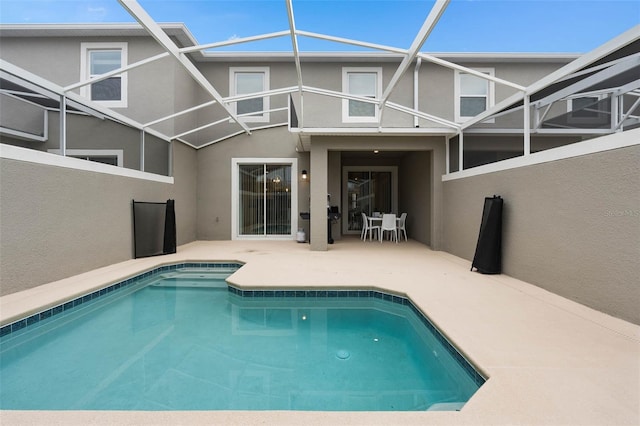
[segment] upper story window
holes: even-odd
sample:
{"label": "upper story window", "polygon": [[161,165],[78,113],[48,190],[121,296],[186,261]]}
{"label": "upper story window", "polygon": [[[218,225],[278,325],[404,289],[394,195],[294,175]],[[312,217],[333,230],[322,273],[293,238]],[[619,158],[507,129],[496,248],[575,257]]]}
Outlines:
{"label": "upper story window", "polygon": [[571,98],[567,103],[569,113],[566,121],[571,125],[577,125],[581,127],[589,126],[594,127],[601,127],[604,125],[610,125],[611,99],[604,94],[598,95],[589,95]]}
{"label": "upper story window", "polygon": [[[348,94],[375,99],[380,97],[382,90],[382,68],[343,68],[343,92]],[[377,122],[378,118],[378,109],[377,104],[348,99],[343,99],[342,117],[344,122]]]}
{"label": "upper story window", "polygon": [[[458,122],[464,121],[477,115],[483,112],[492,106],[494,102],[494,83],[486,79],[471,74],[455,70],[455,77],[454,99],[455,107],[455,120]],[[486,74],[492,76],[494,75],[494,68],[476,68],[475,70]],[[488,120],[484,122],[492,122]]]}
{"label": "upper story window", "polygon": [[[269,90],[269,67],[230,67],[230,96],[236,96],[261,92]],[[232,105],[235,109],[235,113],[242,116],[241,119],[246,122],[269,122],[269,97],[256,97],[237,101]]]}
{"label": "upper story window", "polygon": [[[81,43],[81,79],[83,80],[103,74],[123,67],[127,65],[127,43]],[[113,76],[106,79],[81,88],[81,94],[86,97],[110,107],[127,107],[127,73]]]}

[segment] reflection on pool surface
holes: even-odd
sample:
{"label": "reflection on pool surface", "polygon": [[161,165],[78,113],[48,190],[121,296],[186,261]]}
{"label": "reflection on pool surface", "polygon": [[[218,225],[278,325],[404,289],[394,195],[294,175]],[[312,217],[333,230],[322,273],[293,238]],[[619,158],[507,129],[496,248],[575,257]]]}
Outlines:
{"label": "reflection on pool surface", "polygon": [[408,300],[372,291],[244,291],[227,286],[220,271],[186,268],[151,276],[2,337],[0,364],[0,409],[77,410],[305,410],[358,411],[460,409],[484,381],[441,337],[432,333]]}

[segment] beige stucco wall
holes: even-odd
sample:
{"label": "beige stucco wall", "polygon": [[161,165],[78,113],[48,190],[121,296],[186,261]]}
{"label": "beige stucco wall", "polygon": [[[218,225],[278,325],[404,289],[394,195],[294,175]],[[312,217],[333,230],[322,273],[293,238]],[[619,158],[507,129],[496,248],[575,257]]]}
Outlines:
{"label": "beige stucco wall", "polygon": [[433,168],[431,152],[419,151],[403,157],[399,169],[399,213],[407,212],[406,227],[408,237],[416,240],[426,245],[431,246],[432,199],[431,194],[433,179],[431,172]]}
{"label": "beige stucco wall", "polygon": [[536,165],[444,182],[444,250],[469,260],[473,258],[479,230],[484,197],[498,194],[504,198],[503,246],[503,273],[526,281],[599,310],[635,323],[640,323],[640,288],[637,281],[640,276],[640,183],[638,172],[640,165],[640,146],[635,146]]}
{"label": "beige stucco wall", "polygon": [[[122,150],[123,167],[135,170],[140,170],[141,143],[141,131],[131,127],[109,120],[83,115],[67,114],[66,149],[71,150]],[[47,152],[51,150],[60,150],[60,116],[58,112],[50,111],[48,123],[48,139],[42,142],[17,139],[0,133],[0,143]],[[168,176],[169,146],[168,142],[146,132],[145,137],[145,171]]]}
{"label": "beige stucco wall", "polygon": [[[255,131],[250,135],[245,134],[208,146],[197,151],[197,195],[198,199],[197,208],[197,234],[199,240],[228,240],[232,238],[232,223],[231,219],[232,197],[232,158],[294,158],[298,160],[298,170],[309,169],[309,154],[296,152],[297,135],[290,134],[285,126],[272,129]],[[309,188],[308,183],[302,182],[298,174],[298,206],[298,211],[308,211]],[[303,222],[299,223],[304,226]]]}
{"label": "beige stucco wall", "polygon": [[[128,60],[129,64],[163,52],[162,48],[151,37],[35,37],[21,38],[5,37],[0,40],[0,47],[2,59],[63,87],[81,81],[81,43],[112,43],[127,42]],[[175,59],[164,58],[128,72],[128,105],[126,109],[126,116],[143,123],[177,112],[173,109],[178,102],[179,92],[174,91],[174,82],[185,73]],[[173,132],[173,123],[169,121],[153,127],[167,134]],[[112,108],[117,111],[123,111],[123,108]]]}
{"label": "beige stucco wall", "polygon": [[195,162],[195,150],[177,143],[174,147],[174,185],[125,177],[6,159],[0,159],[0,295],[11,293],[132,258],[133,254],[132,227],[132,199],[139,201],[164,201],[170,198],[176,199],[176,212],[178,245],[195,240],[196,183]]}

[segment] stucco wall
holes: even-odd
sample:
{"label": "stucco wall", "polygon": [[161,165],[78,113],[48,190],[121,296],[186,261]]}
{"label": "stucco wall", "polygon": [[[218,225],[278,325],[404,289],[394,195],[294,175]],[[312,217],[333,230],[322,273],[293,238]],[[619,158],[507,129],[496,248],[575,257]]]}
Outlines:
{"label": "stucco wall", "polygon": [[599,310],[635,323],[640,323],[640,288],[637,281],[640,276],[640,182],[638,178],[640,163],[640,146],[635,146],[457,180],[444,182],[444,250],[469,260],[473,258],[479,230],[484,197],[498,194],[504,198],[503,246],[503,273],[526,281]]}
{"label": "stucco wall", "polygon": [[[68,150],[92,151],[109,150],[117,150],[122,151],[122,167],[140,171],[141,140],[141,131],[110,120],[103,120],[95,117],[67,114],[67,125],[66,146]],[[145,137],[145,171],[166,176],[169,174],[168,166],[169,142],[147,133]],[[40,151],[59,150],[60,146],[60,116],[58,112],[50,111],[48,125],[48,139],[44,142],[21,140],[5,135],[0,135],[0,143],[23,147]],[[73,156],[72,151],[68,151],[68,155]]]}
{"label": "stucco wall", "polygon": [[[197,208],[197,235],[199,240],[231,240],[232,228],[231,214],[232,198],[232,158],[298,158],[298,170],[309,169],[309,153],[296,153],[296,146],[297,136],[289,133],[286,126],[272,129],[256,131],[251,135],[242,135],[214,144],[197,151],[197,195],[198,199]],[[309,191],[308,185],[299,180],[298,192],[298,211],[309,211],[308,203]]]}
{"label": "stucco wall", "polygon": [[417,151],[403,157],[399,171],[399,213],[407,212],[406,226],[407,236],[431,247],[431,221],[432,215],[431,211],[432,167],[432,152],[423,152]]}
{"label": "stucco wall", "polygon": [[163,201],[169,198],[176,199],[176,212],[178,245],[195,240],[196,183],[195,162],[195,150],[177,143],[174,147],[174,167],[175,181],[174,185],[124,177],[0,158],[0,236],[0,295],[11,293],[129,259],[133,256],[131,200],[144,201]]}

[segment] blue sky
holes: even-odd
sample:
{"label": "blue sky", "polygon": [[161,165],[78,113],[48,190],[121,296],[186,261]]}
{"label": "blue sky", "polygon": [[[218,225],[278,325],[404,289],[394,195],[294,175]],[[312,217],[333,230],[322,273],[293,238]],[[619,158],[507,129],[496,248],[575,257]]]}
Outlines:
{"label": "blue sky", "polygon": [[[432,52],[587,52],[640,23],[640,0],[452,0],[422,50]],[[408,48],[421,27],[433,4],[433,0],[294,0],[293,5],[297,29],[404,48]],[[200,44],[256,35],[289,29],[285,0],[138,0],[157,22],[184,22]],[[114,0],[0,0],[0,23],[43,23],[134,22],[133,18]],[[287,51],[291,49],[290,38],[285,37],[277,39],[233,46],[224,50]],[[358,49],[351,46],[300,38],[300,50],[329,51]]]}

